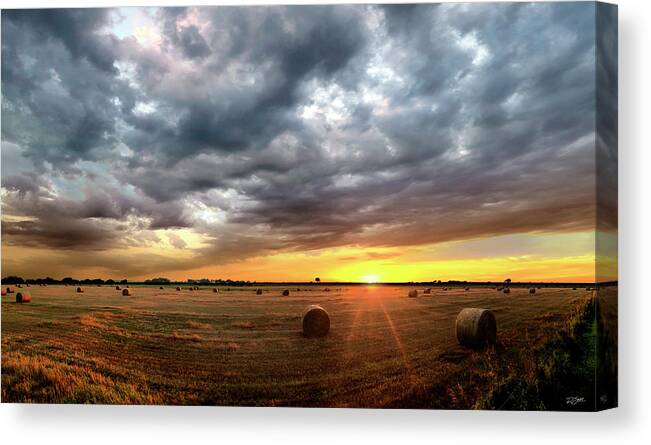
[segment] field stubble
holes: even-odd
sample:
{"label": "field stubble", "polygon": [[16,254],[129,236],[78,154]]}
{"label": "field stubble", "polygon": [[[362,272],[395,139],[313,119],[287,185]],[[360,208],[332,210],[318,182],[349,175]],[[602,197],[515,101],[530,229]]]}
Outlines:
{"label": "field stubble", "polygon": [[[497,384],[515,373],[535,373],[536,359],[532,354],[567,324],[573,313],[591,298],[591,293],[580,290],[545,288],[532,295],[526,288],[515,288],[507,295],[489,288],[433,290],[431,294],[419,294],[418,298],[407,298],[408,287],[360,286],[333,288],[327,293],[322,285],[280,296],[283,288],[265,287],[262,295],[256,295],[254,288],[233,288],[214,293],[211,287],[193,291],[132,286],[133,296],[124,296],[113,287],[87,288],[85,293],[77,294],[74,287],[53,286],[33,289],[33,302],[19,306],[10,296],[2,297],[2,402],[157,404],[436,408],[475,408]],[[463,307],[482,307],[494,311],[498,326],[498,342],[495,348],[472,350],[457,345],[453,322]],[[301,313],[310,304],[320,304],[331,316],[331,333],[325,338],[305,338],[301,332]]]}

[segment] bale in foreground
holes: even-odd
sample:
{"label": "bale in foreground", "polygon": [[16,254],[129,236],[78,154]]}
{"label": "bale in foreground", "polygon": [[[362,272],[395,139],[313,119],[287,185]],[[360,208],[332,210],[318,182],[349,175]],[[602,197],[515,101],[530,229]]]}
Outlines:
{"label": "bale in foreground", "polygon": [[125,296],[130,296],[132,295],[131,290],[132,289],[126,288],[122,290],[122,295]]}
{"label": "bale in foreground", "polygon": [[289,294],[289,290],[284,290],[282,293],[283,296],[289,296],[290,292]]}
{"label": "bale in foreground", "polygon": [[536,289],[534,288],[530,288],[529,291],[529,293],[534,294],[536,293]]}
{"label": "bale in foreground", "polygon": [[303,318],[303,332],[306,337],[322,337],[328,334],[330,327],[330,319],[328,314],[321,306],[315,305],[311,305],[304,311]]}
{"label": "bale in foreground", "polygon": [[77,287],[76,292],[79,293],[84,293],[84,289],[81,287]]}
{"label": "bale in foreground", "polygon": [[262,289],[257,289],[256,291],[256,295],[262,295]]}
{"label": "bale in foreground", "polygon": [[411,298],[416,298],[418,295],[418,291],[414,289],[409,291],[408,296]]}
{"label": "bale in foreground", "polygon": [[19,303],[27,303],[31,301],[31,295],[27,292],[17,292],[16,295],[16,302]]}
{"label": "bale in foreground", "polygon": [[490,310],[478,308],[464,308],[458,315],[456,320],[455,327],[457,339],[460,344],[464,346],[476,348],[494,344],[496,341],[496,320],[493,314]]}

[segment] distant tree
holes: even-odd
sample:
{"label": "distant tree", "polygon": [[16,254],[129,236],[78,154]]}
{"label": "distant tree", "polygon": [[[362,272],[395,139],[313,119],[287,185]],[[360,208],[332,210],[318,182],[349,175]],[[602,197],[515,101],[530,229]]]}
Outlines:
{"label": "distant tree", "polygon": [[65,284],[73,284],[77,281],[71,277],[66,277],[62,279],[61,282]]}
{"label": "distant tree", "polygon": [[8,276],[4,278],[2,278],[2,282],[6,284],[23,284],[25,280],[21,277],[15,276]]}
{"label": "distant tree", "polygon": [[115,281],[112,279],[107,279],[105,283],[110,285],[115,284]]}
{"label": "distant tree", "polygon": [[504,280],[504,282],[509,284],[513,281],[509,278],[508,278]]}
{"label": "distant tree", "polygon": [[161,277],[158,277],[154,278],[146,280],[145,281],[146,284],[169,284],[170,282],[171,281],[167,278]]}
{"label": "distant tree", "polygon": [[120,284],[128,284],[128,280],[126,279],[124,279],[120,281]]}

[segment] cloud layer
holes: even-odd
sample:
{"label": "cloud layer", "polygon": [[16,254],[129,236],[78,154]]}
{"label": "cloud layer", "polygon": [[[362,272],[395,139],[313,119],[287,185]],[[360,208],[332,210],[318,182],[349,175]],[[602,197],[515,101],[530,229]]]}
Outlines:
{"label": "cloud layer", "polygon": [[[80,251],[167,243],[178,249],[190,248],[173,230],[188,228],[205,242],[194,250],[188,267],[286,251],[302,251],[341,246],[408,246],[513,233],[581,231],[595,228],[595,11],[592,3],[385,5],[379,6],[214,7],[150,9],[19,10],[2,12],[2,146],[3,244]],[[171,231],[162,239],[159,230]]]}

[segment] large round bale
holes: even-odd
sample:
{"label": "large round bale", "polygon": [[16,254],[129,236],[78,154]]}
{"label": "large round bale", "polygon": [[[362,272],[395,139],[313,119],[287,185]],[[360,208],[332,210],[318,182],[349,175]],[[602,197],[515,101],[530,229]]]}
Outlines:
{"label": "large round bale", "polygon": [[76,292],[79,293],[84,293],[84,289],[81,287],[77,287]]}
{"label": "large round bale", "polygon": [[21,284],[17,284],[17,288],[22,288],[22,285]]}
{"label": "large round bale", "polygon": [[530,294],[534,294],[536,293],[536,289],[534,288],[530,288],[529,291]]}
{"label": "large round bale", "polygon": [[506,287],[508,288],[504,288],[503,291],[503,293],[508,294],[510,293],[510,288]]}
{"label": "large round bale", "polygon": [[329,292],[332,290],[329,288],[325,288],[324,290],[325,292]]}
{"label": "large round bale", "polygon": [[418,295],[418,291],[415,289],[413,289],[408,292],[408,297],[411,298],[416,298]]}
{"label": "large round bale", "polygon": [[164,288],[165,287],[161,286],[160,285],[159,290],[164,290]]}
{"label": "large round bale", "polygon": [[282,296],[289,296],[290,293],[289,290],[285,289],[287,290],[285,290],[282,292]]}
{"label": "large round bale", "polygon": [[131,289],[127,288],[126,288],[122,290],[122,295],[125,296],[131,296],[132,294]]}
{"label": "large round bale", "polygon": [[442,289],[443,291],[447,291],[448,290],[447,287],[443,287]]}
{"label": "large round bale", "polygon": [[471,289],[469,287],[465,287],[464,290],[464,291],[468,291]]}
{"label": "large round bale", "polygon": [[257,289],[256,291],[256,295],[262,295],[263,292],[262,289]]}
{"label": "large round bale", "polygon": [[176,287],[176,291],[181,291],[181,287]]}
{"label": "large round bale", "polygon": [[121,290],[121,287],[120,286],[116,286],[115,290],[116,289],[117,290]]}
{"label": "large round bale", "polygon": [[304,311],[303,318],[303,332],[306,337],[322,337],[327,335],[330,329],[330,318],[328,314],[321,306],[315,305],[311,305]]}
{"label": "large round bale", "polygon": [[430,288],[428,288],[424,290],[423,293],[426,294],[431,294],[432,289]]}
{"label": "large round bale", "polygon": [[496,341],[496,318],[490,310],[479,308],[465,308],[461,310],[456,319],[455,327],[457,339],[460,344],[464,346],[476,348],[494,344]]}
{"label": "large round bale", "polygon": [[30,293],[22,291],[16,293],[16,302],[19,303],[27,303],[31,301],[31,297]]}
{"label": "large round bale", "polygon": [[213,293],[217,293],[219,292],[218,288],[213,288],[212,291]]}

